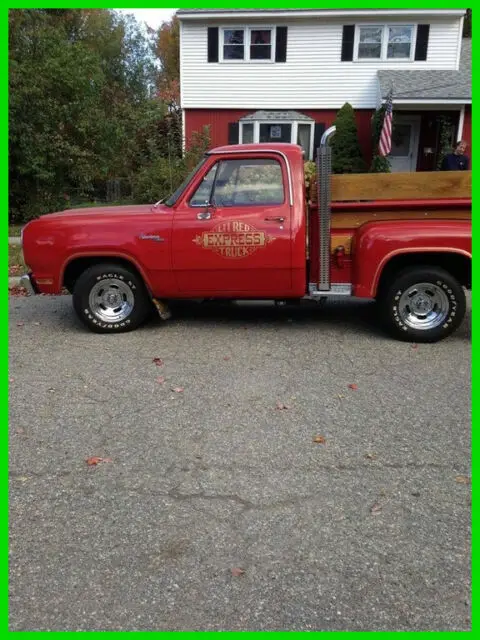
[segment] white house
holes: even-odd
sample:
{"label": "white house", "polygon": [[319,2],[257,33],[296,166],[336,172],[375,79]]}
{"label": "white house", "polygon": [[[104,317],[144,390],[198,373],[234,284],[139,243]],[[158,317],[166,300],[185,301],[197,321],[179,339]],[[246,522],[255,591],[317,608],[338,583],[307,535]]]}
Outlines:
{"label": "white house", "polygon": [[394,170],[429,170],[436,166],[442,120],[446,116],[451,124],[451,138],[471,140],[471,42],[461,38],[465,9],[310,10],[306,9],[239,10],[233,9],[184,9],[177,12],[180,23],[180,56],[181,100],[187,146],[193,132],[209,124],[212,145],[253,142],[284,141],[302,144],[308,158],[313,158],[322,131],[332,124],[339,108],[348,101],[355,109],[361,144],[367,161],[371,153],[371,116],[392,87],[395,118],[391,163]]}

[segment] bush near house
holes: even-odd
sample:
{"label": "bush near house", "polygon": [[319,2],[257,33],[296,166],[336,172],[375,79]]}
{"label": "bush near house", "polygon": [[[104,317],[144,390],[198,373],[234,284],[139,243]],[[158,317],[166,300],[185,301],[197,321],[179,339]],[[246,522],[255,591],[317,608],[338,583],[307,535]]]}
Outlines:
{"label": "bush near house", "polygon": [[336,131],[331,143],[332,153],[332,169],[333,173],[364,173],[366,169],[358,137],[358,131],[356,123],[354,109],[347,101],[339,111],[335,120]]}

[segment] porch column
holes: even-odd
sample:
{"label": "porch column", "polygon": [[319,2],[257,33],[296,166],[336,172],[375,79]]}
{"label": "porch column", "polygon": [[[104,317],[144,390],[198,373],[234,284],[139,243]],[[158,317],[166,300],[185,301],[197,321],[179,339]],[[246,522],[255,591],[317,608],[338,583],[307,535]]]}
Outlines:
{"label": "porch column", "polygon": [[455,143],[461,140],[463,135],[464,120],[465,114],[465,105],[463,105],[460,111],[459,118],[457,136]]}

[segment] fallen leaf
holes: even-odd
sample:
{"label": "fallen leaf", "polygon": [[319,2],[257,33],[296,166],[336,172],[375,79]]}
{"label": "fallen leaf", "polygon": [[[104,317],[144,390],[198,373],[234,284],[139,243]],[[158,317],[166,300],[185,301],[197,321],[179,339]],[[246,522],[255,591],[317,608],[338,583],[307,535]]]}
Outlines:
{"label": "fallen leaf", "polygon": [[371,460],[375,460],[377,458],[377,454],[375,453],[366,453],[365,456],[365,458]]}
{"label": "fallen leaf", "polygon": [[337,394],[337,397],[340,399],[344,398],[344,395],[340,394]]}
{"label": "fallen leaf", "polygon": [[231,359],[230,358],[229,356],[225,356],[223,359],[225,360],[223,361],[227,361]]}
{"label": "fallen leaf", "polygon": [[411,347],[412,349],[416,349],[418,348],[418,344],[412,344]]}
{"label": "fallen leaf", "polygon": [[380,514],[382,510],[382,506],[378,503],[374,503],[370,508],[370,513],[373,515],[378,515]]}
{"label": "fallen leaf", "polygon": [[15,285],[16,286],[9,287],[9,294],[13,296],[18,296],[25,297],[29,294],[27,294],[27,290],[23,287],[22,287]]}
{"label": "fallen leaf", "polygon": [[20,427],[16,429],[15,432],[16,433],[22,435],[20,434],[24,434],[24,432],[25,432],[23,428]]}
{"label": "fallen leaf", "polygon": [[24,322],[18,322],[15,324],[19,327],[24,326]]}
{"label": "fallen leaf", "polygon": [[358,385],[354,383],[348,385],[348,388],[352,390],[358,390]]}
{"label": "fallen leaf", "polygon": [[40,326],[42,324],[39,322],[34,322],[33,324],[36,326]]}
{"label": "fallen leaf", "polygon": [[245,570],[241,568],[237,567],[231,569],[231,573],[233,577],[237,577],[242,576],[245,572]]}
{"label": "fallen leaf", "polygon": [[9,382],[12,383],[14,382],[14,378],[9,378]]}
{"label": "fallen leaf", "polygon": [[182,393],[184,390],[184,388],[182,387],[174,387],[170,390],[176,393]]}
{"label": "fallen leaf", "polygon": [[152,359],[152,362],[157,366],[162,366],[164,363],[162,359],[158,357],[156,357]]}
{"label": "fallen leaf", "polygon": [[277,402],[276,407],[277,410],[287,410],[291,409],[291,406],[280,402]]}
{"label": "fallen leaf", "polygon": [[95,466],[101,463],[110,462],[112,462],[112,459],[108,458],[104,458],[96,456],[93,456],[85,460],[88,466]]}
{"label": "fallen leaf", "polygon": [[157,377],[156,381],[158,382],[156,383],[163,384],[165,382],[166,378],[162,376],[158,376],[160,377]]}
{"label": "fallen leaf", "polygon": [[471,482],[471,478],[467,476],[459,475],[460,476],[456,476],[455,480],[457,483],[466,484],[470,484]]}
{"label": "fallen leaf", "polygon": [[313,438],[313,442],[315,443],[324,444],[326,443],[326,439],[325,437],[321,435],[318,435]]}

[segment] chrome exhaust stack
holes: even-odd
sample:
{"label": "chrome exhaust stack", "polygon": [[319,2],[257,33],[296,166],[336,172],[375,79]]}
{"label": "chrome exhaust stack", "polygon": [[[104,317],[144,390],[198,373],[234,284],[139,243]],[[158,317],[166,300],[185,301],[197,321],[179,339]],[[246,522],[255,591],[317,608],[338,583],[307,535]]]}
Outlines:
{"label": "chrome exhaust stack", "polygon": [[316,163],[317,167],[317,198],[319,213],[319,279],[317,285],[318,292],[322,291],[326,292],[330,291],[330,259],[331,215],[331,190],[330,186],[331,168],[331,159],[332,153],[329,141],[336,131],[336,126],[331,126],[323,133],[317,155]]}

